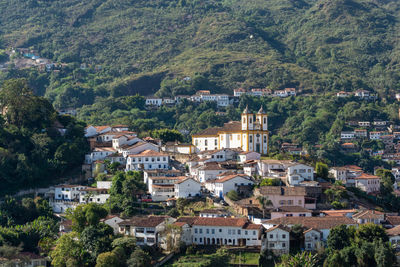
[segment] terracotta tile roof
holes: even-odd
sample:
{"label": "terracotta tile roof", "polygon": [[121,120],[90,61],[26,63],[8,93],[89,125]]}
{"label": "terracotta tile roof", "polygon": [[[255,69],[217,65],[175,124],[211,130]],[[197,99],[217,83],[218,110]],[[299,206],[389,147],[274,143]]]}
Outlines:
{"label": "terracotta tile roof", "polygon": [[219,217],[213,218],[202,217],[198,217],[195,221],[193,225],[202,226],[224,226],[239,227],[243,227],[247,223],[247,219],[245,218],[223,218]]}
{"label": "terracotta tile roof", "polygon": [[275,195],[294,196],[305,196],[306,194],[306,188],[304,187],[295,187],[275,186],[263,186],[257,189],[256,190],[262,195]]}
{"label": "terracotta tile roof", "polygon": [[366,211],[361,211],[353,215],[353,219],[381,219],[384,215],[384,213],[379,211],[371,210],[364,210]]}
{"label": "terracotta tile roof", "polygon": [[307,212],[311,213],[311,210],[306,209],[300,206],[283,206],[281,207],[280,207],[273,211],[271,212]]}
{"label": "terracotta tile roof", "polygon": [[165,222],[166,219],[171,218],[168,216],[149,216],[147,217],[133,217],[127,220],[121,221],[123,222],[118,223],[118,225],[129,225],[137,227],[155,227],[164,222]]}
{"label": "terracotta tile roof", "polygon": [[397,226],[393,228],[389,229],[386,231],[389,236],[395,236],[400,235],[400,225]]}
{"label": "terracotta tile roof", "polygon": [[176,184],[180,184],[186,181],[191,180],[195,182],[200,184],[201,183],[196,180],[190,177],[188,178],[189,177],[184,177],[187,179],[181,179],[178,181],[174,183]]}
{"label": "terracotta tile roof", "polygon": [[152,187],[153,188],[174,188],[174,184],[161,184],[157,185],[153,184]]}
{"label": "terracotta tile roof", "polygon": [[64,188],[71,188],[80,187],[84,187],[86,186],[79,185],[75,185],[61,184],[62,185],[58,185],[54,187],[61,188],[59,187]]}
{"label": "terracotta tile roof", "polygon": [[280,217],[282,218],[270,219],[272,220],[263,221],[263,224],[269,224],[276,225],[280,224],[287,225],[291,225],[300,224],[307,228],[322,229],[330,229],[336,226],[341,225],[356,225],[357,223],[353,220],[349,218],[345,217]]}
{"label": "terracotta tile roof", "polygon": [[186,223],[191,226],[191,224],[192,226],[198,217],[194,217],[184,216],[183,217],[179,217],[176,221],[177,222],[182,222]]}
{"label": "terracotta tile roof", "polygon": [[174,222],[173,225],[180,227],[181,227],[187,224],[186,222]]}
{"label": "terracotta tile roof", "polygon": [[151,150],[146,150],[138,154],[130,155],[128,156],[131,157],[144,157],[148,156],[152,157],[157,156],[168,156],[168,154],[161,152],[159,152]]}
{"label": "terracotta tile roof", "polygon": [[93,149],[93,152],[116,152],[118,151],[111,147],[97,147]]}
{"label": "terracotta tile roof", "polygon": [[321,234],[323,233],[317,229],[311,228],[310,228],[306,230],[302,233],[305,234],[312,231],[316,231],[320,233]]}
{"label": "terracotta tile roof", "polygon": [[197,133],[195,135],[201,136],[208,135],[217,136],[218,134],[219,129],[220,131],[220,127],[211,127],[213,128],[208,128]]}
{"label": "terracotta tile roof", "polygon": [[206,164],[198,168],[198,170],[226,170],[226,169],[222,167],[218,164],[215,164],[213,161],[212,163],[214,164]]}
{"label": "terracotta tile roof", "polygon": [[356,179],[381,179],[377,176],[368,174],[364,173],[363,173],[359,176],[353,178]]}
{"label": "terracotta tile roof", "polygon": [[256,230],[260,230],[263,226],[260,224],[247,223],[243,228],[244,229],[250,229],[248,230],[252,229]]}
{"label": "terracotta tile roof", "polygon": [[400,216],[387,216],[386,219],[391,225],[396,226],[400,225]]}
{"label": "terracotta tile roof", "polygon": [[216,183],[223,183],[230,180],[238,177],[246,179],[250,181],[252,181],[251,177],[247,175],[243,174],[231,174],[233,175],[228,175],[221,178],[216,181]]}
{"label": "terracotta tile roof", "polygon": [[358,211],[354,209],[351,210],[322,210],[321,212],[325,214],[326,216],[335,217],[342,217],[346,215],[348,213],[355,213]]}
{"label": "terracotta tile roof", "polygon": [[[103,131],[104,130],[110,127],[111,126],[91,126],[95,128],[97,132]],[[90,127],[89,125],[87,128]]]}
{"label": "terracotta tile roof", "polygon": [[279,229],[289,232],[290,232],[290,229],[287,227],[281,224],[279,224],[266,230],[266,232],[270,232],[274,230]]}

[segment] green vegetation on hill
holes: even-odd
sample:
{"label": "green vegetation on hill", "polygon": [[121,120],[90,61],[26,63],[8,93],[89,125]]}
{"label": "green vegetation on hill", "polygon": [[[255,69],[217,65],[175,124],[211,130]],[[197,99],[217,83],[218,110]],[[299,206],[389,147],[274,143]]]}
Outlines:
{"label": "green vegetation on hill", "polygon": [[[294,86],[308,92],[326,92],[336,90],[372,89],[380,93],[381,98],[399,89],[398,76],[400,47],[397,41],[400,4],[396,1],[350,0],[304,0],[300,1],[278,0],[254,0],[250,1],[230,0],[221,1],[213,0],[132,0],[112,1],[94,0],[80,1],[0,0],[1,19],[0,48],[20,47],[33,48],[42,56],[58,62],[69,63],[62,71],[45,75],[49,84],[42,84],[39,91],[51,99],[59,107],[77,107],[95,102],[104,97],[155,93],[161,88],[161,95],[191,92],[199,86],[208,88],[215,92],[229,92],[238,87],[270,87],[274,89]],[[201,83],[190,82],[186,84],[180,81],[187,76],[203,76]],[[87,69],[80,69],[81,62],[91,66]],[[32,81],[36,80],[35,76],[30,76]]]}
{"label": "green vegetation on hill", "polygon": [[0,196],[23,188],[36,187],[45,185],[72,169],[81,165],[88,146],[84,136],[84,125],[69,116],[59,116],[50,103],[45,98],[33,95],[24,79],[13,79],[5,82],[0,90],[0,111],[2,110],[3,116],[0,115]]}

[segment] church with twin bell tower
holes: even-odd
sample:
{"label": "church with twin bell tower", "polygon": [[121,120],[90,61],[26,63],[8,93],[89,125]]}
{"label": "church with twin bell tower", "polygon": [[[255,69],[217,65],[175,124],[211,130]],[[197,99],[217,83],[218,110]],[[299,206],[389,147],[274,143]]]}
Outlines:
{"label": "church with twin bell tower", "polygon": [[256,114],[250,113],[248,107],[241,113],[241,122],[235,121],[225,123],[223,127],[215,127],[206,129],[196,134],[192,135],[192,143],[199,151],[212,150],[227,148],[240,148],[244,151],[253,151],[262,154],[267,154],[269,150],[268,144],[269,142],[268,117],[262,106]]}

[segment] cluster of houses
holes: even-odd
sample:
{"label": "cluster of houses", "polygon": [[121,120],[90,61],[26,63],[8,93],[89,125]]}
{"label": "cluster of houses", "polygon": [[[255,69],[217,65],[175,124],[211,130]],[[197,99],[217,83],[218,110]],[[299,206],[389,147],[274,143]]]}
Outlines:
{"label": "cluster of houses", "polygon": [[226,107],[233,104],[239,97],[246,94],[257,97],[263,97],[267,96],[276,97],[283,97],[296,96],[296,88],[286,88],[283,90],[277,90],[273,91],[270,89],[263,89],[255,88],[250,90],[246,90],[242,88],[234,89],[234,95],[222,94],[211,94],[210,90],[201,90],[197,91],[194,95],[178,95],[173,98],[164,98],[153,96],[145,96],[146,100],[145,105],[151,107],[159,107],[163,105],[173,105],[177,103],[183,99],[187,99],[189,101],[196,102],[198,103],[207,101],[216,102],[218,107]]}
{"label": "cluster of houses", "polygon": [[354,92],[350,92],[342,91],[339,92],[335,95],[339,98],[345,98],[353,96],[360,99],[365,100],[376,100],[377,98],[377,94],[373,93],[372,93],[369,91],[361,89],[359,89]]}
{"label": "cluster of houses", "polygon": [[[357,227],[362,224],[371,223],[382,225],[386,229],[391,243],[396,247],[400,247],[400,217],[396,214],[386,214],[382,212],[368,209],[328,210],[313,211],[299,206],[282,206],[271,210],[271,214],[277,215],[269,219],[260,220],[255,222],[245,217],[235,217],[224,209],[208,209],[199,212],[198,216],[186,216],[175,218],[167,216],[157,216],[153,215],[143,216],[136,216],[126,219],[112,214],[101,220],[112,227],[116,233],[134,237],[138,246],[154,246],[166,250],[170,249],[168,242],[172,234],[176,245],[182,242],[187,245],[236,246],[246,246],[257,247],[263,250],[267,249],[277,255],[288,254],[293,240],[291,228],[296,225],[301,225],[303,230],[303,238],[298,240],[303,249],[309,251],[315,251],[325,246],[331,229],[340,225],[353,226]],[[65,233],[71,231],[71,221],[63,221],[60,227],[60,232]],[[170,225],[174,227],[166,227]]]}

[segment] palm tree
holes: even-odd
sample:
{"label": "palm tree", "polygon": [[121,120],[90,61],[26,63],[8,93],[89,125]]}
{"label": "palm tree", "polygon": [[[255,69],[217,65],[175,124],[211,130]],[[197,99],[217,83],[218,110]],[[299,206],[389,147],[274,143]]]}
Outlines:
{"label": "palm tree", "polygon": [[269,197],[265,196],[258,196],[257,199],[259,202],[262,208],[263,216],[264,219],[265,217],[265,210],[267,207],[272,205],[272,201],[267,198]]}

